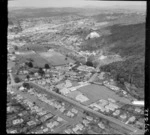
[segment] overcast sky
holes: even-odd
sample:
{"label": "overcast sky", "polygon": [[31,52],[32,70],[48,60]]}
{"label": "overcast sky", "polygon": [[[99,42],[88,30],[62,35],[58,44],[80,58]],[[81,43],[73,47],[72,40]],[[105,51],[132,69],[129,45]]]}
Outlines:
{"label": "overcast sky", "polygon": [[13,1],[9,1],[8,6],[9,7],[80,7],[89,6],[106,7],[112,7],[117,8],[115,7],[122,8],[126,8],[142,10],[144,9],[145,11],[146,7],[146,1],[139,1],[141,2],[133,1],[94,1],[78,0],[11,0]]}

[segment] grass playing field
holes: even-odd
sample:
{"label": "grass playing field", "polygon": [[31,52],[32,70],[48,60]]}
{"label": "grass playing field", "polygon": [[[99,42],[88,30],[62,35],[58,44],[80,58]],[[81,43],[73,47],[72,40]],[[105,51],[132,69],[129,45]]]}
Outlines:
{"label": "grass playing field", "polygon": [[82,92],[83,94],[89,98],[89,99],[88,101],[83,103],[83,104],[88,105],[101,99],[105,99],[112,98],[116,100],[117,101],[124,102],[122,103],[130,104],[130,100],[127,100],[129,99],[123,97],[119,97],[119,96],[115,94],[116,93],[110,90],[104,86],[101,86],[92,84],[92,85],[85,86],[78,89],[78,91]]}

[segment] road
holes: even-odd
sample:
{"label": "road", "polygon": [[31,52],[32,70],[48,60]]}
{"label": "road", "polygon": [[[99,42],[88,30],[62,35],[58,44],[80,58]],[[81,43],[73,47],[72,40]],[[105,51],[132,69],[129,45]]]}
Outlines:
{"label": "road", "polygon": [[95,73],[95,75],[94,73],[92,77],[91,75],[91,78],[87,81],[89,82],[93,82],[97,76],[98,74],[99,73]]}
{"label": "road", "polygon": [[127,128],[127,133],[144,134],[144,133],[143,131],[130,126],[125,124],[125,123],[122,122],[116,119],[105,115],[98,112],[94,111],[91,109],[79,103],[72,100],[61,95],[49,90],[44,88],[44,87],[38,85],[32,82],[30,82],[30,84],[37,87],[47,91],[48,92],[53,95],[60,98],[60,99],[64,99],[63,100],[68,102],[76,106],[89,112],[99,117],[101,117],[118,125],[120,125],[120,126],[125,128],[126,130]]}
{"label": "road", "polygon": [[[127,133],[142,134],[143,134],[145,133],[141,130],[137,129],[133,127],[131,127],[116,119],[111,117],[109,117],[105,115],[98,112],[94,111],[91,109],[75,101],[65,97],[66,96],[61,95],[47,89],[42,86],[39,86],[38,84],[31,82],[29,82],[30,84],[39,88],[45,90],[51,94],[55,96],[61,98],[59,99],[63,99],[63,100],[68,102],[78,107],[91,113],[99,117],[101,117],[118,125],[120,125],[120,126],[125,128],[126,130],[127,128]],[[21,83],[17,83],[19,84],[13,83],[12,82],[12,86],[18,86],[23,84]],[[10,78],[13,79],[13,77]]]}
{"label": "road", "polygon": [[13,84],[11,85],[16,84],[13,77],[12,73],[9,73],[11,80],[11,84]]}
{"label": "road", "polygon": [[18,89],[13,89],[14,92],[18,95],[20,95],[26,99],[27,99],[31,102],[35,102],[37,106],[42,107],[47,111],[51,113],[56,116],[63,118],[65,121],[63,124],[57,127],[55,128],[57,129],[54,129],[56,133],[58,133],[66,129],[66,128],[69,124],[71,127],[71,125],[73,126],[77,124],[82,121],[83,114],[79,111],[79,113],[73,118],[71,118],[63,114],[63,113],[56,109],[52,106],[51,106],[46,103],[45,103],[39,99],[34,95],[29,95],[31,94],[23,92],[16,90]]}
{"label": "road", "polygon": [[[48,92],[53,95],[60,98],[60,99],[64,99],[63,100],[68,102],[76,106],[89,112],[99,117],[101,117],[116,124],[121,126],[122,127],[126,128],[128,130],[127,133],[139,134],[143,134],[145,133],[141,130],[137,129],[133,127],[131,127],[120,121],[114,118],[110,117],[109,117],[98,112],[94,111],[91,109],[77,102],[75,102],[75,101],[65,97],[66,96],[63,96],[47,89],[42,86],[39,86],[38,84],[31,82],[29,82],[30,84],[40,88],[47,91]],[[23,83],[16,84],[14,81],[12,74],[10,72],[11,82],[12,82],[11,85],[14,86],[18,86],[22,84]],[[93,79],[96,75],[96,72],[92,77]]]}

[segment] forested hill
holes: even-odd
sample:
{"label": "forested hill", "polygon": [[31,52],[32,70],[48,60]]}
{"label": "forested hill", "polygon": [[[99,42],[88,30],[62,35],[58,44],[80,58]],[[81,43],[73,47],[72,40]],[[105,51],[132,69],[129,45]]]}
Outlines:
{"label": "forested hill", "polygon": [[[111,27],[111,29],[110,29],[112,34],[108,36],[108,37],[104,40],[108,42],[104,44],[106,45],[109,45],[110,49],[110,52],[116,53],[120,55],[125,58],[126,58],[126,60],[121,62],[115,62],[105,66],[101,67],[101,70],[108,72],[112,73],[111,74],[121,87],[125,89],[124,84],[126,82],[130,83],[131,92],[135,97],[139,99],[143,99],[144,97],[144,72],[145,52],[145,23],[140,23],[142,24],[135,24],[131,25],[119,26],[116,25]],[[113,45],[113,46],[110,45],[114,44]]]}
{"label": "forested hill", "polygon": [[142,24],[123,25],[115,25],[110,27],[109,29],[112,34],[107,37],[106,38],[107,45],[116,44],[109,50],[116,53],[119,53],[122,57],[126,56],[125,57],[137,55],[140,56],[144,56],[145,52],[145,23],[140,23]]}

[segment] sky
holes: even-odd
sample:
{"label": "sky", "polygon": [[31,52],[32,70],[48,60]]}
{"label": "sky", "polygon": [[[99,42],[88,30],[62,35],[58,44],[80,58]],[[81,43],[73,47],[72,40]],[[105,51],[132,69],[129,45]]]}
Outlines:
{"label": "sky", "polygon": [[117,8],[115,7],[122,8],[128,8],[140,10],[146,9],[146,1],[96,1],[92,0],[94,1],[84,0],[12,0],[8,2],[8,7],[21,7],[19,8],[26,7],[36,7],[34,8],[39,7],[43,7],[41,8],[48,7],[80,7],[89,6],[93,7],[91,6],[102,7],[112,7]]}

